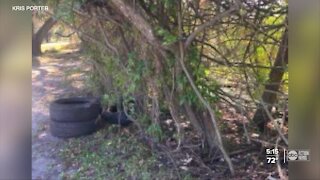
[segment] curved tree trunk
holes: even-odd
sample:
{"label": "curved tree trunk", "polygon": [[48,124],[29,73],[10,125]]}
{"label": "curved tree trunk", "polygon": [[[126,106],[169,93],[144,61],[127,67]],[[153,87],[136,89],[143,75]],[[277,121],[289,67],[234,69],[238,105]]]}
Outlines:
{"label": "curved tree trunk", "polygon": [[32,54],[33,56],[37,56],[41,55],[41,44],[43,40],[46,36],[50,30],[56,23],[57,21],[53,17],[49,17],[51,18],[47,19],[40,29],[35,33],[33,34],[32,41]]}
{"label": "curved tree trunk", "polygon": [[288,63],[288,30],[286,29],[283,35],[282,39],[272,70],[270,71],[268,83],[265,85],[265,89],[262,95],[262,105],[259,105],[253,118],[253,122],[257,125],[261,133],[262,132],[264,131],[266,125],[270,119],[267,114],[268,113],[264,110],[266,109],[271,110],[273,104],[276,103],[277,99],[277,95],[276,93],[279,89],[281,82],[283,76],[285,72],[285,68]]}
{"label": "curved tree trunk", "polygon": [[[216,122],[214,113],[210,105],[203,97],[195,85],[193,80],[191,76],[187,70],[184,64],[184,45],[181,41],[179,45],[171,48],[173,49],[166,51],[166,47],[163,46],[153,32],[152,25],[147,22],[144,17],[140,14],[123,0],[111,0],[112,3],[116,8],[125,18],[129,20],[134,27],[143,34],[149,45],[153,47],[155,56],[154,60],[155,68],[155,78],[161,77],[163,72],[164,66],[162,60],[167,58],[171,52],[177,59],[179,59],[178,63],[181,68],[181,73],[187,76],[188,81],[197,96],[199,100],[207,109],[205,113],[201,113],[199,119],[197,118],[198,123],[195,123],[195,127],[198,128],[201,121],[201,119],[203,123],[202,132],[204,132],[205,138],[209,145],[211,150],[218,148],[221,152],[229,167],[231,174],[234,174],[234,169],[231,161],[229,156],[225,150],[223,146],[221,136]],[[175,110],[175,108],[180,106],[173,105],[173,101],[169,94],[167,84],[162,84],[162,86],[165,90],[164,91],[165,98],[167,102],[170,102],[171,106],[170,108],[172,117],[176,120],[179,119],[175,116],[179,110]],[[188,43],[185,47],[188,47],[194,39],[194,37],[202,30],[196,30],[188,41]],[[202,26],[204,28],[212,24],[226,14],[224,13],[208,23]],[[230,10],[228,13],[232,11]]]}

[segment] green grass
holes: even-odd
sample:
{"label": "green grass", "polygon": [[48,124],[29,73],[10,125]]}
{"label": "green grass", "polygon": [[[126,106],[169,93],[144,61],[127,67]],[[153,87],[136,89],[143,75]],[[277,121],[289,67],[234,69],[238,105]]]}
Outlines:
{"label": "green grass", "polygon": [[80,138],[67,139],[59,153],[60,158],[63,162],[64,170],[60,175],[60,178],[65,179],[147,179],[170,179],[177,178],[173,169],[165,166],[158,161],[155,154],[152,154],[151,150],[144,144],[138,141],[135,136],[128,132],[122,130],[119,132],[117,127],[113,126],[109,126],[92,135]]}

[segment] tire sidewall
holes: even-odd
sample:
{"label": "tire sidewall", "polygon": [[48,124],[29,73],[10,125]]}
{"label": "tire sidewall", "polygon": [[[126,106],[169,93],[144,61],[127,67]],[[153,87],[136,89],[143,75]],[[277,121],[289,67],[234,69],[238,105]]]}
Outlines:
{"label": "tire sidewall", "polygon": [[[98,117],[102,110],[100,102],[95,98],[88,98],[75,97],[71,98],[68,98],[58,99],[52,102],[49,109],[50,113],[50,117],[52,121],[61,122],[76,122],[89,121]],[[66,102],[64,101],[81,101],[81,103],[63,103],[61,102]]]}

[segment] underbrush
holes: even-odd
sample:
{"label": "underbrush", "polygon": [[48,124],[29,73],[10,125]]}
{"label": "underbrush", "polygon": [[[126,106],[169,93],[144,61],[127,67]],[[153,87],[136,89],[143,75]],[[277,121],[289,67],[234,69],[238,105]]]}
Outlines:
{"label": "underbrush", "polygon": [[[63,179],[92,179],[93,176],[96,179],[176,179],[177,177],[173,169],[163,164],[157,157],[157,155],[152,153],[151,149],[137,139],[137,137],[130,132],[129,129],[123,128],[120,129],[116,126],[109,125],[92,135],[80,138],[73,138],[66,141],[59,153],[60,158],[63,160],[63,165],[64,171],[59,175]],[[182,177],[187,178],[187,173]]]}
{"label": "underbrush", "polygon": [[[235,167],[236,175],[231,177],[224,160],[217,148],[207,152],[202,140],[192,127],[188,120],[183,121],[180,125],[182,132],[182,137],[177,132],[176,125],[171,116],[160,117],[159,125],[152,122],[147,113],[143,113],[144,117],[137,116],[136,120],[139,122],[146,135],[159,145],[160,149],[156,150],[152,149],[148,143],[140,140],[137,132],[137,128],[133,125],[128,128],[119,128],[115,126],[108,125],[94,134],[84,137],[66,140],[62,143],[62,147],[59,153],[60,158],[63,162],[63,172],[59,175],[63,179],[186,179],[191,178],[208,179],[212,178],[223,179],[240,179],[244,177],[248,179],[264,179],[269,176],[273,177],[277,177],[277,169],[273,166],[268,166],[265,162],[265,157],[260,143],[268,140],[271,136],[266,138],[262,137],[257,138],[264,140],[257,143],[254,141],[248,144],[243,127],[243,123],[249,125],[248,120],[227,105],[221,111],[219,117],[219,123],[225,148],[228,152]],[[100,87],[102,81],[96,73],[99,71],[88,71],[84,82],[86,91],[106,96],[103,92],[107,92],[112,95],[109,91]],[[247,136],[253,137],[255,130],[248,126]],[[168,110],[165,107],[160,109],[160,115],[169,114]],[[179,138],[183,139],[180,150],[174,151],[177,147]],[[106,105],[111,104],[113,97],[109,97]],[[74,74],[76,70],[65,76],[70,78],[70,74]],[[150,101],[147,101],[147,105],[150,105]],[[160,103],[160,108],[164,105]],[[70,81],[75,80],[71,77]]]}

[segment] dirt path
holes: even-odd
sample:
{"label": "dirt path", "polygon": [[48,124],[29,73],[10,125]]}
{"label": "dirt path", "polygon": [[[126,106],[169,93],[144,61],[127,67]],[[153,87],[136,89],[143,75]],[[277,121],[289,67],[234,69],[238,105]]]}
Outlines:
{"label": "dirt path", "polygon": [[72,95],[80,95],[83,91],[83,84],[84,80],[82,74],[78,72],[79,67],[82,67],[82,62],[78,52],[65,52],[63,53],[58,53],[50,54],[37,58],[37,62],[32,66],[32,175],[33,179],[57,179],[62,171],[62,166],[58,157],[58,153],[64,140],[59,139],[52,136],[49,131],[49,104],[53,99]]}

